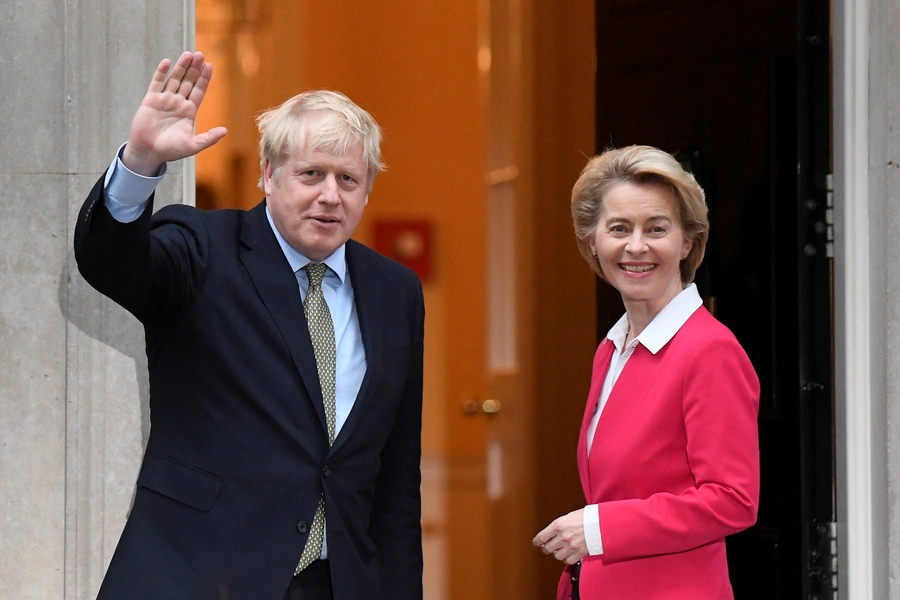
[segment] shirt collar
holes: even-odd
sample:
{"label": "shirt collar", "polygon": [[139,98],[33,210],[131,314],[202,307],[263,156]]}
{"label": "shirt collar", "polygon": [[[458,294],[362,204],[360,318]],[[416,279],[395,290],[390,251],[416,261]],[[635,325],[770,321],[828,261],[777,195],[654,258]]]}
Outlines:
{"label": "shirt collar", "polygon": [[[690,317],[703,304],[695,284],[691,283],[665,306],[648,325],[635,340],[648,349],[651,353],[655,354],[667,344]],[[622,316],[606,335],[621,353],[628,330],[627,314]]]}
{"label": "shirt collar", "polygon": [[608,332],[607,337],[609,339],[613,342],[618,352],[621,353],[628,333],[629,326],[626,313],[622,316]]}
{"label": "shirt collar", "polygon": [[[265,209],[267,219],[283,253],[289,263],[291,268],[295,273],[312,261],[304,255],[292,247],[282,236],[273,222],[268,206]],[[329,256],[323,261],[338,278],[341,285],[344,283],[346,275],[346,267],[345,244],[342,244]]]}

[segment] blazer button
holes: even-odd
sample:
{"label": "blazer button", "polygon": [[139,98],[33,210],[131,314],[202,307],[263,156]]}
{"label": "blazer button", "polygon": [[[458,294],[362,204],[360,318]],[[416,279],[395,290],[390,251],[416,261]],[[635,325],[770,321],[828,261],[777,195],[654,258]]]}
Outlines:
{"label": "blazer button", "polygon": [[330,474],[330,469],[327,465],[323,467],[322,472],[325,477],[328,477]]}
{"label": "blazer button", "polygon": [[305,521],[301,521],[297,526],[297,530],[302,534],[307,534],[309,529],[308,525]]}

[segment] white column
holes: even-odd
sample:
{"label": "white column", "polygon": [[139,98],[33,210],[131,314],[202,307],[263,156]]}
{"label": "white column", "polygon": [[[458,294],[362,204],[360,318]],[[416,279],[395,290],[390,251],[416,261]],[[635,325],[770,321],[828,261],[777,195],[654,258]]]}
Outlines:
{"label": "white column", "polygon": [[[5,129],[0,141],[0,436],[0,598],[85,600],[94,598],[129,509],[148,425],[146,362],[141,328],[132,317],[88,287],[77,272],[71,250],[74,221],[83,198],[126,137],[131,117],[160,58],[177,56],[193,40],[192,0],[55,0],[44,2],[0,2],[0,22],[4,23],[0,67],[0,121]],[[169,202],[182,200],[181,166],[174,165],[159,195]]]}
{"label": "white column", "polygon": [[900,87],[898,29],[895,17],[900,16],[900,0],[834,0],[834,84],[836,284],[835,288],[838,505],[841,600],[868,600],[876,598],[900,598],[900,506],[897,496],[900,491],[900,310],[900,212],[897,207],[900,179],[897,167],[900,156]]}
{"label": "white column", "polygon": [[886,535],[882,543],[877,545],[886,573],[883,588],[876,588],[876,598],[883,589],[883,597],[900,599],[900,0],[875,0],[871,6],[871,55],[869,63],[870,95],[870,148],[869,167],[872,180],[870,222],[881,224],[872,233],[870,244],[873,255],[872,278],[880,283],[878,289],[881,296],[873,301],[872,322],[879,332],[875,337],[877,355],[873,357],[873,368],[879,369],[875,389],[884,397],[883,408],[872,416],[887,442],[882,444],[874,465],[877,469],[885,464],[886,493],[877,497],[881,507],[877,514],[884,514]]}

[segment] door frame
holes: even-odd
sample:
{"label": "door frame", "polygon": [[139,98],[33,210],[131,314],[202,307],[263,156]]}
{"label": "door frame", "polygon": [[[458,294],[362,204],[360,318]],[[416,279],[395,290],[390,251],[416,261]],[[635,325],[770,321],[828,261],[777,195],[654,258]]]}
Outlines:
{"label": "door frame", "polygon": [[835,209],[835,415],[838,528],[839,592],[841,599],[858,600],[887,597],[888,551],[887,487],[886,431],[886,366],[882,349],[886,348],[886,299],[883,281],[876,281],[870,273],[881,273],[886,265],[883,243],[869,243],[879,238],[879,215],[884,203],[870,196],[869,150],[871,14],[867,0],[833,0],[833,101]]}

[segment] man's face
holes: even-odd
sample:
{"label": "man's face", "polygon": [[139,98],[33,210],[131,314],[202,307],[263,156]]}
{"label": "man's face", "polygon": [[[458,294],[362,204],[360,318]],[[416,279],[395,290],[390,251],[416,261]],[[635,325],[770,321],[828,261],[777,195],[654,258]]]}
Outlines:
{"label": "man's face", "polygon": [[270,213],[277,229],[290,245],[312,261],[321,262],[347,241],[358,226],[368,199],[368,179],[362,146],[357,144],[350,147],[344,156],[335,156],[324,150],[299,150],[287,157],[278,172],[274,172],[271,163],[266,163],[264,174],[264,188]]}

